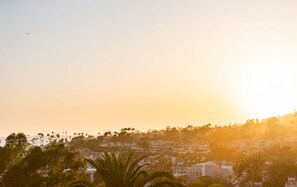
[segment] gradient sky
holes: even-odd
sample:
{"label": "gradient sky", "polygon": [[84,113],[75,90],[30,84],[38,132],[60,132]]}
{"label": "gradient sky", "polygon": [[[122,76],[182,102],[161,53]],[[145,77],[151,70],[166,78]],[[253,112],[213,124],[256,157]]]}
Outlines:
{"label": "gradient sky", "polygon": [[293,112],[297,105],[297,52],[297,0],[250,0],[244,1],[232,0],[203,0],[184,1],[178,0],[144,1],[52,0],[48,1],[34,0],[19,1],[3,0],[0,3],[0,135],[6,135],[12,132],[23,132],[33,134],[39,132],[62,131],[96,133],[130,126],[140,130],[165,128],[167,126],[201,125],[209,122],[216,124],[242,123],[249,118],[261,118]]}

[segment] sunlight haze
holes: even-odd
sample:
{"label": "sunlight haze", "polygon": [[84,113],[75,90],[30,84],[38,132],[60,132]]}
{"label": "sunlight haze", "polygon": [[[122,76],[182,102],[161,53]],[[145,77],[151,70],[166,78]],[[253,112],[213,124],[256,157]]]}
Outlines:
{"label": "sunlight haze", "polygon": [[139,130],[160,129],[169,126],[201,125],[209,123],[221,125],[244,122],[250,118],[262,118],[294,112],[297,105],[297,88],[295,84],[297,80],[297,0],[279,1],[238,1],[234,0],[180,1],[175,0],[153,1],[95,1],[62,0],[40,1],[36,0],[14,1],[2,0],[0,7],[0,135],[6,135],[12,132],[23,132],[32,134],[40,132],[62,131],[95,133],[109,130],[114,131],[124,127],[133,127]]}

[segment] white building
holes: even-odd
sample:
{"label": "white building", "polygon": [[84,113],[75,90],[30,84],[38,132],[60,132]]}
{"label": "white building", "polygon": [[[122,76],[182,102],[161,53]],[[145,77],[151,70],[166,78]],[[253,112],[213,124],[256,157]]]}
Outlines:
{"label": "white building", "polygon": [[295,177],[288,177],[288,179],[285,185],[285,187],[297,187],[297,182]]}
{"label": "white building", "polygon": [[85,172],[88,176],[90,182],[92,183],[94,180],[94,174],[96,173],[96,169],[91,167],[88,167],[88,169],[87,167]]}
{"label": "white building", "polygon": [[214,163],[210,162],[205,162],[207,163],[200,163],[187,168],[187,174],[188,180],[194,180],[202,176],[208,176],[218,178],[224,178],[228,179],[233,173],[233,167],[231,166],[220,166]]}

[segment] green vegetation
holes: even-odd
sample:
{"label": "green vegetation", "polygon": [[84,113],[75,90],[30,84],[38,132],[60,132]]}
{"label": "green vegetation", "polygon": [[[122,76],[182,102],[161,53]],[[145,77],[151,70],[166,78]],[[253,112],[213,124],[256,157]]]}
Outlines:
{"label": "green vegetation", "polygon": [[276,146],[265,152],[248,155],[236,164],[235,171],[237,176],[240,180],[240,185],[243,186],[246,184],[252,184],[255,182],[262,182],[263,187],[275,187],[284,186],[287,180],[289,175],[297,176],[297,163],[296,161],[297,151],[293,150],[288,147],[282,147]]}
{"label": "green vegetation", "polygon": [[[36,186],[40,187],[44,186],[51,187],[69,186],[73,187],[92,186],[94,185],[84,180],[86,176],[85,171],[86,163],[73,148],[67,147],[63,142],[52,139],[50,143],[44,146],[34,146],[29,144],[25,135],[22,133],[14,134],[14,133],[7,137],[5,146],[0,148],[0,155],[1,175],[0,186],[14,187],[25,186],[32,187]],[[142,169],[148,164],[140,164],[144,157],[133,159],[133,155],[131,152],[127,157],[121,154],[110,153],[112,154],[110,156],[106,151],[103,156],[93,160],[89,159],[87,160],[92,166],[96,168],[106,187],[110,187],[157,186],[183,186],[182,184],[177,182],[173,176],[167,172],[148,172]]]}
{"label": "green vegetation", "polygon": [[[150,130],[146,132],[140,132],[131,127],[122,129],[118,132],[106,132],[95,136],[82,133],[75,133],[72,137],[65,132],[61,135],[53,132],[47,134],[39,133],[32,139],[28,140],[26,135],[22,133],[13,133],[7,137],[5,145],[0,148],[0,186],[47,186],[52,187],[67,186],[105,186],[110,187],[151,186],[175,186],[184,184],[190,187],[201,186],[220,186],[230,187],[230,181],[237,181],[239,186],[252,185],[257,182],[262,182],[263,187],[275,187],[284,186],[288,176],[297,176],[297,135],[297,117],[296,113],[281,117],[275,117],[264,120],[249,120],[243,125],[236,124],[224,126],[216,126],[209,124],[203,126],[169,127],[163,130]],[[220,178],[216,179],[205,176],[190,182],[182,176],[176,178],[171,175],[175,167],[185,168],[197,163],[215,160],[217,164],[227,163],[234,166],[234,175],[224,179]],[[92,184],[87,182],[87,176],[85,172],[88,163],[98,170]],[[91,155],[96,159],[86,159]],[[154,141],[158,146],[153,146]]]}
{"label": "green vegetation", "polygon": [[121,154],[115,155],[113,152],[110,156],[106,151],[103,156],[95,160],[88,159],[88,162],[95,168],[102,178],[104,182],[106,187],[140,187],[145,186],[149,187],[158,186],[177,186],[173,176],[167,172],[159,172],[149,173],[142,169],[148,164],[140,164],[144,157],[142,157],[133,160],[133,153],[131,153],[126,157]]}
{"label": "green vegetation", "polygon": [[188,187],[226,187],[233,186],[229,183],[225,182],[220,179],[216,179],[208,176],[204,176],[197,178],[197,179],[190,182],[189,183],[187,186]]}
{"label": "green vegetation", "polygon": [[14,187],[23,186],[64,186],[70,182],[79,179],[83,179],[85,167],[83,160],[76,151],[71,148],[67,147],[62,143],[54,141],[43,147],[29,145],[25,135],[22,133],[14,134],[14,133],[7,137],[5,146],[0,149],[0,156],[1,154],[0,163],[1,167],[0,174],[2,178],[1,183],[2,186]]}

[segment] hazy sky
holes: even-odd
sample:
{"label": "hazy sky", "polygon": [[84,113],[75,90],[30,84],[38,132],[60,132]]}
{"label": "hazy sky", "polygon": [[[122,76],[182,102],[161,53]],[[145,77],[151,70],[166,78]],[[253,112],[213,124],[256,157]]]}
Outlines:
{"label": "hazy sky", "polygon": [[297,105],[297,1],[249,0],[244,1],[234,0],[198,0],[188,1],[174,0],[144,1],[52,0],[48,1],[36,0],[17,1],[4,0],[0,2],[0,135],[6,135],[15,130],[33,134],[39,132],[60,131],[97,133],[131,126],[141,130],[165,128],[167,126],[201,125],[210,122],[216,124],[226,124],[244,121],[249,118],[260,118],[293,112]]}

